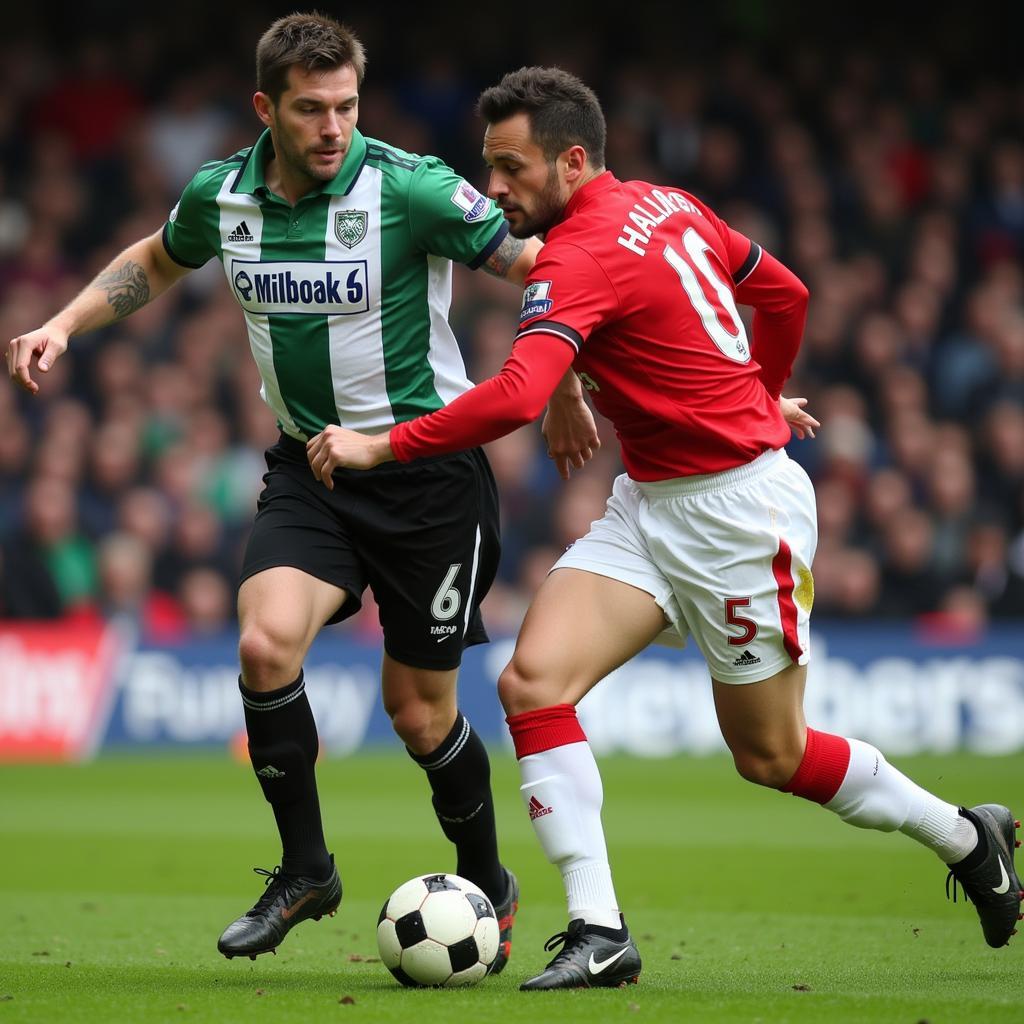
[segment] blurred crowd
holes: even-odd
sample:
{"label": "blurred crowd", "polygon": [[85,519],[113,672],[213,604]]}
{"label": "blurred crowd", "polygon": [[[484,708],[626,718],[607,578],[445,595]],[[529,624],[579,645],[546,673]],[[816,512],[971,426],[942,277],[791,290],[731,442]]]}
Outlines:
{"label": "blurred crowd", "polygon": [[[817,617],[930,621],[974,628],[1024,614],[1024,81],[1019,72],[961,60],[953,73],[940,55],[852,45],[766,47],[754,24],[674,60],[668,47],[618,50],[614,26],[581,34],[565,47],[550,33],[515,41],[486,19],[480,36],[493,39],[470,59],[441,30],[424,37],[414,60],[390,48],[384,19],[351,16],[371,55],[359,114],[362,132],[415,152],[439,154],[481,188],[486,183],[473,100],[504,71],[524,63],[560,63],[595,85],[609,116],[608,167],[619,175],[689,189],[792,267],[810,287],[811,304],[803,348],[786,394],[805,396],[822,425],[818,438],[789,446],[816,483],[821,534],[815,567]],[[32,398],[9,385],[0,387],[0,618],[124,617],[152,640],[171,642],[232,627],[236,576],[275,423],[262,401],[241,314],[213,263],[146,308],[105,331],[75,339]],[[60,49],[32,30],[7,35],[0,48],[0,331],[4,340],[42,324],[124,246],[159,227],[198,165],[253,143],[260,127],[251,110],[252,48],[267,20],[252,12],[226,47],[214,31],[207,47],[180,23],[149,23],[112,33],[78,34]],[[499,580],[485,608],[492,631],[514,630],[533,591],[560,551],[599,517],[620,464],[613,432],[603,423],[604,449],[567,486],[557,478],[535,425],[488,446],[503,502],[504,552]],[[505,283],[459,269],[451,316],[473,380],[495,373],[509,351],[519,299]],[[373,634],[371,602],[355,628]]]}

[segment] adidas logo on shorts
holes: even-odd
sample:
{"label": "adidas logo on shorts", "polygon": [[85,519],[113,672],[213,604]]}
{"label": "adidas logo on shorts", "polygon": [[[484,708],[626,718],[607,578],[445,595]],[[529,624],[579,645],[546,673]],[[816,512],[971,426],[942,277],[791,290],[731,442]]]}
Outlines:
{"label": "adidas logo on shorts", "polygon": [[751,654],[748,650],[744,650],[743,653],[734,660],[733,665],[738,667],[753,666],[761,663],[761,659]]}

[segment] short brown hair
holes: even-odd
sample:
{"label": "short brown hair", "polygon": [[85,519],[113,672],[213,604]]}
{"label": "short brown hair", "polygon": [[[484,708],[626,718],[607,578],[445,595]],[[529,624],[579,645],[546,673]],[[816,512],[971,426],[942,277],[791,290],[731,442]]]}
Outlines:
{"label": "short brown hair", "polygon": [[315,12],[310,14],[296,13],[276,20],[260,38],[256,51],[257,89],[266,94],[276,103],[286,88],[289,67],[298,66],[307,71],[333,69],[351,65],[356,72],[357,83],[361,85],[365,71],[366,57],[362,44],[352,31],[330,17]]}
{"label": "short brown hair", "polygon": [[505,75],[499,84],[484,91],[478,100],[477,111],[491,125],[519,113],[527,113],[530,123],[532,136],[541,148],[547,160],[552,161],[562,152],[574,145],[581,145],[586,151],[591,164],[596,168],[604,168],[606,132],[605,118],[596,94],[577,77],[557,67],[523,67]]}

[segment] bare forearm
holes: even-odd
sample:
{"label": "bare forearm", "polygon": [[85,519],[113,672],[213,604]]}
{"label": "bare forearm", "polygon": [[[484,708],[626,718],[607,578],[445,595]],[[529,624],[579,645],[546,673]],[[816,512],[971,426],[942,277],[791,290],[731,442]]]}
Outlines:
{"label": "bare forearm", "polygon": [[518,286],[522,286],[536,259],[542,245],[538,238],[518,239],[508,234],[483,265],[483,269],[493,276],[500,277]]}
{"label": "bare forearm", "polygon": [[164,292],[188,270],[175,266],[162,251],[162,243],[157,236],[150,236],[135,243],[122,252],[51,321],[71,336],[95,330],[128,316]]}
{"label": "bare forearm", "polygon": [[582,398],[582,387],[579,378],[570,366],[552,394],[551,401],[568,400],[575,402]]}

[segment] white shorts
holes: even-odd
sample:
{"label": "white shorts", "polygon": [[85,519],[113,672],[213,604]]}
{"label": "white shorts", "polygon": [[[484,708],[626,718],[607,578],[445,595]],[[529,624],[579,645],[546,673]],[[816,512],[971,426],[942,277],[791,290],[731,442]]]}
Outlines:
{"label": "white shorts", "polygon": [[641,484],[622,474],[615,481],[604,517],[592,524],[590,532],[570,547],[552,568],[576,568],[625,582],[651,594],[672,625],[655,641],[683,647],[690,633],[708,664],[712,678],[727,683],[749,683],[766,679],[793,663],[806,664],[809,657],[809,619],[813,596],[812,562],[817,540],[816,507],[812,484],[803,469],[781,450],[766,452],[747,465],[716,473]]}

